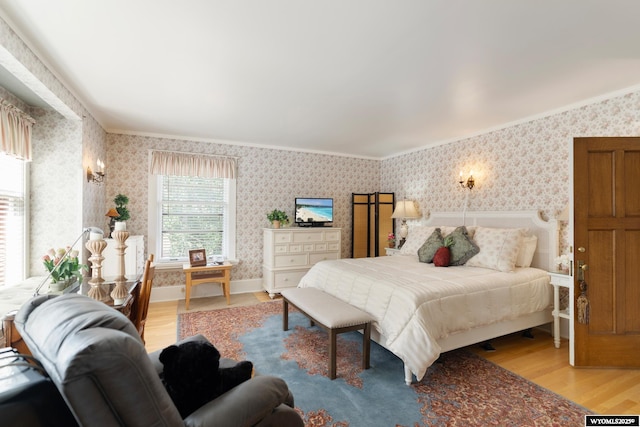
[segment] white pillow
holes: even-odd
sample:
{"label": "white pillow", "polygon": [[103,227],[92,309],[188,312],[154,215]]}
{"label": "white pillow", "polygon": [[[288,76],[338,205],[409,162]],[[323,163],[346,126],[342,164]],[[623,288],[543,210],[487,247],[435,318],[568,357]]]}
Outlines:
{"label": "white pillow", "polygon": [[431,234],[432,234],[436,227],[426,226],[410,226],[409,228],[407,237],[405,243],[400,250],[400,254],[407,255],[417,255],[417,251],[424,243]]}
{"label": "white pillow", "polygon": [[523,237],[521,245],[519,249],[518,255],[516,259],[515,267],[530,267],[532,262],[532,261],[537,245],[538,236],[532,235]]}
{"label": "white pillow", "polygon": [[525,229],[507,229],[495,228],[477,227],[474,237],[474,240],[480,249],[480,252],[468,261],[466,265],[471,266],[487,268],[505,272],[510,272],[514,270],[515,264]]}

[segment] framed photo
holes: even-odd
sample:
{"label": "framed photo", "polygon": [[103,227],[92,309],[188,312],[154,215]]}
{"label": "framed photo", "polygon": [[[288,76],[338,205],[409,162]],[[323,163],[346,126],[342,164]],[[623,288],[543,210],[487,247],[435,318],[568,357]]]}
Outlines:
{"label": "framed photo", "polygon": [[201,266],[206,266],[207,264],[205,249],[198,249],[194,250],[190,250],[189,253],[189,258],[190,264],[192,267]]}

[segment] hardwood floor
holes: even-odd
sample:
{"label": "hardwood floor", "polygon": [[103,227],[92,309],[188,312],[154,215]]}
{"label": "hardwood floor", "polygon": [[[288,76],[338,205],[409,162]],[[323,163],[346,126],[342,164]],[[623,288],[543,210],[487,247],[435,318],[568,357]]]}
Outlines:
{"label": "hardwood floor", "polygon": [[[477,346],[468,347],[471,351],[527,379],[599,414],[624,414],[635,415],[640,414],[640,369],[580,369],[571,367],[568,362],[568,342],[563,339],[560,350],[554,347],[552,338],[547,332],[535,330],[535,339],[526,339],[514,334],[491,341],[497,352],[486,352]],[[177,333],[177,317],[178,301],[151,303],[145,329],[146,347],[149,352],[161,349],[175,342]],[[256,302],[270,300],[266,293],[256,293]]]}

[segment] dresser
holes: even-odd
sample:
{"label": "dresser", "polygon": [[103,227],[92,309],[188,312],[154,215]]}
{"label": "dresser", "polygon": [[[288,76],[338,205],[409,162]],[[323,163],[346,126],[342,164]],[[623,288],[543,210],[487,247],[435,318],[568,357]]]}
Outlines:
{"label": "dresser", "polygon": [[[125,250],[125,275],[134,277],[142,274],[145,262],[144,245],[144,236],[140,235],[133,235],[128,237],[124,244],[128,247]],[[119,258],[116,249],[117,241],[110,238],[105,239],[107,245],[102,254],[105,258],[102,264],[102,276],[106,278],[116,277],[119,273]]]}
{"label": "dresser", "polygon": [[272,299],[282,288],[296,287],[300,280],[313,265],[320,261],[327,260],[335,260],[341,258],[341,228],[336,228],[312,227],[308,228],[298,228],[264,229],[263,280],[263,286]]}

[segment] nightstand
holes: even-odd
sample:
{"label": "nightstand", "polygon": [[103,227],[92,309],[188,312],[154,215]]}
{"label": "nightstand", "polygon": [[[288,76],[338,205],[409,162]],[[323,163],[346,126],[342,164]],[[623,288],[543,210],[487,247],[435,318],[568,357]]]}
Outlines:
{"label": "nightstand", "polygon": [[[573,285],[573,278],[570,274],[561,272],[554,271],[548,273],[550,277],[551,283],[554,289],[553,306],[553,310],[552,314],[554,319],[554,325],[553,329],[554,343],[556,348],[560,348],[560,319],[563,318],[569,320],[569,352],[570,364],[574,366],[574,350],[573,346],[574,338],[573,307],[574,296]],[[564,310],[560,310],[559,288],[561,287],[567,288],[569,291],[569,307]]]}
{"label": "nightstand", "polygon": [[392,248],[386,247],[385,249],[387,257],[388,256],[392,256],[397,255],[400,253],[400,249],[396,248]]}

